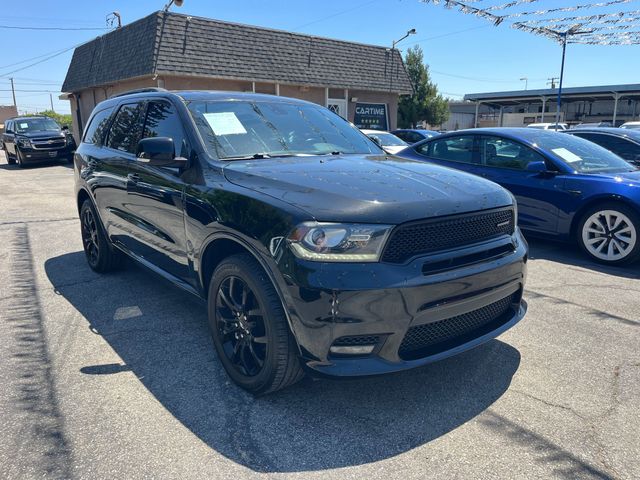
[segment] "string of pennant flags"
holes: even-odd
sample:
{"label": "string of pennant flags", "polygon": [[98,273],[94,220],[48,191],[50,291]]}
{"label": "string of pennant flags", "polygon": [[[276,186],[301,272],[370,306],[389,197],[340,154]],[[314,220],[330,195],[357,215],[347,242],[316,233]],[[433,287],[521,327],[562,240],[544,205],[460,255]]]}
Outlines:
{"label": "string of pennant flags", "polygon": [[[567,43],[573,43],[595,45],[640,45],[640,10],[623,10],[612,12],[606,12],[607,7],[616,8],[623,8],[625,4],[640,3],[640,0],[615,0],[580,3],[569,0],[556,0],[551,8],[542,8],[535,10],[519,11],[518,7],[535,4],[542,7],[545,0],[514,0],[504,3],[497,3],[493,0],[420,0],[421,2],[444,6],[449,9],[456,9],[465,14],[475,15],[491,22],[496,26],[504,23],[515,29],[546,37],[562,42],[566,38]],[[563,16],[559,14],[584,11],[585,15],[570,15]],[[599,9],[605,13],[595,13]]]}

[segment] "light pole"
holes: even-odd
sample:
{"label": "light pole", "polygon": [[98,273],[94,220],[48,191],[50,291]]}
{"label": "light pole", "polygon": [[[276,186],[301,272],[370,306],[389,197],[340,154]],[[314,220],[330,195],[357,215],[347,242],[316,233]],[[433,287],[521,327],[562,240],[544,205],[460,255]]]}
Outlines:
{"label": "light pole", "polygon": [[579,25],[577,25],[564,32],[550,31],[557,35],[562,42],[562,58],[558,92],[557,100],[556,123],[555,128],[557,132],[559,127],[561,108],[561,98],[562,92],[565,61],[567,40],[568,37],[573,36],[593,33],[593,30],[586,30],[582,31],[578,30]]}
{"label": "light pole", "polygon": [[525,92],[528,88],[528,77],[524,77],[520,78],[520,81],[524,81],[525,83]]}
{"label": "light pole", "polygon": [[390,86],[389,91],[392,92],[392,87],[394,60],[394,51],[397,44],[411,35],[416,34],[416,28],[411,28],[413,29],[408,30],[406,34],[398,40],[394,40],[392,43],[392,47],[390,52],[391,56],[390,71]]}

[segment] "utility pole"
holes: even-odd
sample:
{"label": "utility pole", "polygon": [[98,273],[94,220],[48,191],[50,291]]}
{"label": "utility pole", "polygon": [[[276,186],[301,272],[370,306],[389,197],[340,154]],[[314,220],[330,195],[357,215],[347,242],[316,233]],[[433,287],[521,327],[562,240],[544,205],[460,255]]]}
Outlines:
{"label": "utility pole", "polygon": [[525,83],[525,92],[528,88],[528,77],[524,77],[520,78],[520,81],[524,81]]}
{"label": "utility pole", "polygon": [[53,107],[52,93],[48,94],[50,95],[50,101],[52,113],[53,111],[55,114],[54,105]]}
{"label": "utility pole", "polygon": [[550,79],[549,77],[547,84],[550,84],[550,88],[553,89],[557,88],[556,87],[556,83],[555,82],[560,79],[557,77],[551,77]]}
{"label": "utility pole", "polygon": [[10,78],[12,92],[14,108],[15,106],[17,112],[17,106],[15,93],[14,84],[14,79],[12,78]]}

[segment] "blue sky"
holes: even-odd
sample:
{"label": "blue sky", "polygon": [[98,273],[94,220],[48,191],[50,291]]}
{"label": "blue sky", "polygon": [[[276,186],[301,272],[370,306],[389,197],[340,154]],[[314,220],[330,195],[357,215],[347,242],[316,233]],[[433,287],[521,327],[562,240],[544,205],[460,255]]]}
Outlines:
{"label": "blue sky", "polygon": [[[552,41],[503,26],[493,27],[482,19],[415,0],[185,0],[183,7],[171,9],[182,13],[342,39],[388,46],[412,27],[418,32],[398,45],[402,51],[416,42],[424,49],[425,59],[440,90],[448,96],[457,97],[470,93],[521,89],[525,85],[519,78],[528,77],[528,88],[544,88],[549,77],[559,76],[561,48]],[[29,68],[13,73],[9,73],[38,61],[37,56],[55,53],[104,33],[98,30],[52,31],[22,30],[0,28],[5,46],[0,64],[0,104],[12,104],[8,75],[15,78],[19,109],[31,111],[46,109],[49,104],[49,94],[43,90],[53,91],[54,107],[61,112],[69,112],[68,102],[56,100],[72,55],[72,50]],[[48,0],[21,0],[19,8],[7,9],[0,18],[0,26],[83,28],[105,27],[105,15],[117,9],[126,24],[163,7],[165,0],[121,0],[107,1],[67,0],[61,3]],[[574,86],[640,83],[640,46],[595,46],[569,45],[565,74],[565,86]]]}

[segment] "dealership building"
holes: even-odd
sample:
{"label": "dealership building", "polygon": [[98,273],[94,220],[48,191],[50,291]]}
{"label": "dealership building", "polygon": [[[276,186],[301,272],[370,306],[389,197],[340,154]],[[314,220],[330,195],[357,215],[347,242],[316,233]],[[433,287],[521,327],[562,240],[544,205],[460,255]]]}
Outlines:
{"label": "dealership building", "polygon": [[99,37],[75,49],[62,89],[61,99],[70,99],[74,134],[78,139],[93,108],[98,102],[124,91],[147,87],[160,87],[172,90],[218,90],[261,93],[299,98],[325,106],[362,128],[391,129],[396,127],[399,95],[412,93],[412,88],[399,51],[384,47],[343,41],[166,12],[157,12]]}

